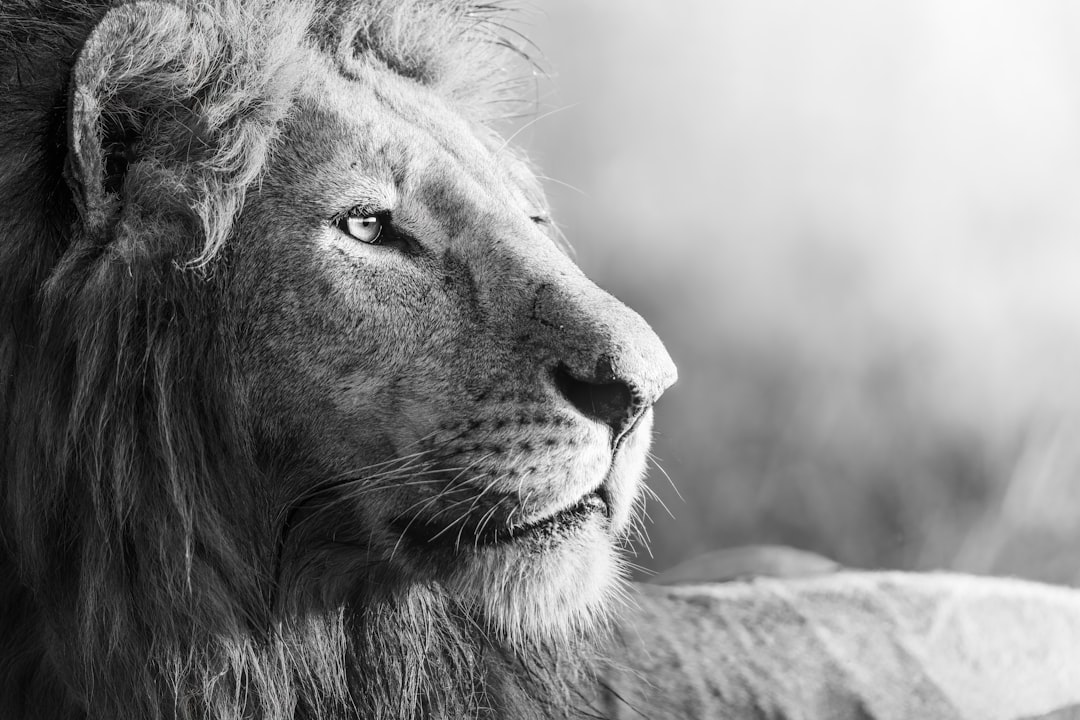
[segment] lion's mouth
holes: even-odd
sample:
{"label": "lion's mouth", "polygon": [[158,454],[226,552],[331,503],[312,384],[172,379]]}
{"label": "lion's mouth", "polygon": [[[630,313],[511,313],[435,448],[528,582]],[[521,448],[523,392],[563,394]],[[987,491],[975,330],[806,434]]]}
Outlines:
{"label": "lion's mouth", "polygon": [[589,518],[599,515],[610,516],[610,507],[605,488],[601,487],[588,493],[573,505],[554,512],[539,519],[518,524],[499,523],[489,520],[485,522],[483,517],[458,519],[455,523],[415,522],[406,524],[396,521],[402,535],[415,543],[431,547],[449,547],[455,550],[474,548],[531,540],[537,540],[571,533],[585,523]]}
{"label": "lion's mouth", "polygon": [[554,532],[573,528],[594,514],[601,513],[606,516],[610,514],[610,509],[605,490],[601,488],[586,495],[577,503],[567,508],[533,522],[501,529],[497,533],[499,537],[492,538],[494,542],[519,539],[529,536],[534,536],[548,532]]}

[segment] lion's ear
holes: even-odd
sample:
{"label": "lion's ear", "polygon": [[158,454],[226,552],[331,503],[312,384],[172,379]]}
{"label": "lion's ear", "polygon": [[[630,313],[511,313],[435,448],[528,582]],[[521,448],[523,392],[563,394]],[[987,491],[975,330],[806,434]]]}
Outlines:
{"label": "lion's ear", "polygon": [[230,0],[226,2],[182,4],[164,0],[140,0],[116,6],[105,13],[82,46],[72,70],[69,95],[68,156],[65,174],[84,222],[92,234],[113,228],[130,212],[188,217],[195,232],[184,235],[169,252],[198,251],[192,264],[206,263],[221,246],[241,205],[245,189],[259,175],[281,120],[287,115],[297,85],[305,78],[302,67],[313,4],[286,0]]}
{"label": "lion's ear", "polygon": [[139,160],[147,140],[148,123],[161,107],[178,102],[178,77],[184,70],[186,57],[191,54],[191,18],[181,9],[172,3],[143,1],[117,7],[107,12],[92,31],[77,57],[70,82],[68,136],[69,148],[66,176],[83,219],[90,231],[101,230],[113,222],[118,210],[122,188],[131,166]]}

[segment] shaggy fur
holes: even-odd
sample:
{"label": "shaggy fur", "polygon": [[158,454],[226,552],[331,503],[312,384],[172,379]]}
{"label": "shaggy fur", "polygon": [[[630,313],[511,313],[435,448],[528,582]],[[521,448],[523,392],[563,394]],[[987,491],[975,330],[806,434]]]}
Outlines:
{"label": "shaggy fur", "polygon": [[[251,207],[275,208],[267,167],[292,152],[281,130],[297,116],[313,117],[310,68],[334,65],[344,78],[397,77],[448,103],[472,136],[492,147],[481,124],[507,95],[512,47],[498,38],[498,14],[486,3],[423,0],[320,3],[224,0],[194,3],[5,0],[0,6],[0,606],[0,718],[147,718],[310,718],[527,717],[567,713],[589,670],[594,621],[567,622],[569,630],[545,634],[536,610],[513,616],[499,599],[515,581],[544,591],[553,576],[524,567],[513,581],[494,572],[485,601],[469,600],[470,582],[443,576],[435,559],[429,576],[371,569],[372,533],[339,498],[332,503],[320,489],[332,468],[324,454],[299,452],[308,438],[282,424],[255,422],[272,414],[251,389],[267,325],[235,323],[236,314],[258,304],[237,283],[246,255],[234,246],[239,217]],[[578,322],[569,310],[556,310],[548,282],[520,306],[550,327]],[[392,470],[367,476],[407,484],[435,465],[410,466],[404,454]],[[446,287],[465,277],[461,298],[477,295],[458,258],[446,253]],[[505,507],[473,502],[468,511],[484,512],[477,533]],[[453,444],[463,431],[430,452],[477,452]],[[583,367],[613,367],[617,360],[582,357]],[[642,383],[661,388],[674,376],[664,355],[663,378]],[[515,346],[536,353],[539,341],[517,338]],[[524,495],[521,517],[544,493]],[[537,232],[523,219],[512,224],[517,234]],[[436,501],[462,489],[455,477]],[[537,414],[535,425],[555,428],[556,421]],[[506,182],[521,168],[507,159]],[[624,491],[620,524],[632,502]],[[625,443],[643,456],[644,440]],[[274,375],[266,387],[290,384]],[[294,493],[302,482],[318,492]]]}

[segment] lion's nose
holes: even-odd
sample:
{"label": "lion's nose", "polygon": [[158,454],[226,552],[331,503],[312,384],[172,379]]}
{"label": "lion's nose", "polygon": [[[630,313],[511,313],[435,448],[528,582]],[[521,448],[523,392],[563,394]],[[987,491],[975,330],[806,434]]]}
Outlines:
{"label": "lion's nose", "polygon": [[611,428],[615,448],[676,378],[675,366],[660,341],[642,318],[614,298],[587,281],[568,286],[546,284],[538,288],[534,302],[533,315],[544,329],[544,335],[557,350],[550,371],[554,389],[580,413]]}
{"label": "lion's nose", "polygon": [[554,370],[554,383],[562,395],[583,415],[606,424],[612,429],[614,440],[616,444],[647,408],[635,396],[629,385],[613,376],[609,360],[602,358],[593,377],[579,378],[563,364]]}

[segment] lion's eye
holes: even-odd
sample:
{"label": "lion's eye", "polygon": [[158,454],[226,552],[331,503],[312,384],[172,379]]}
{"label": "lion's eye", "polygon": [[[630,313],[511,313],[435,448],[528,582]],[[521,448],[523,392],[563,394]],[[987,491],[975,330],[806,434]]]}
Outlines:
{"label": "lion's eye", "polygon": [[378,244],[383,231],[383,218],[378,215],[346,215],[338,222],[338,228],[345,234],[358,241],[369,244]]}

